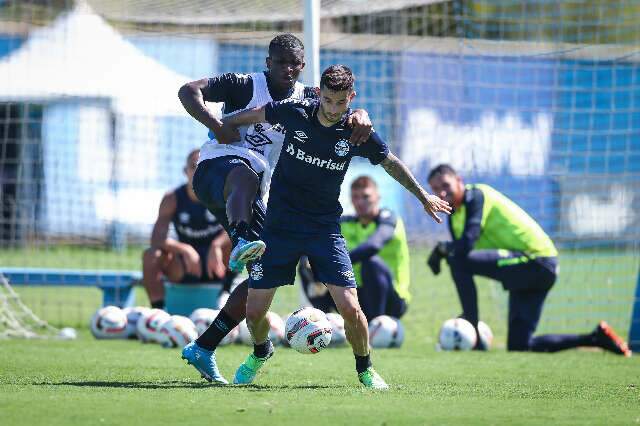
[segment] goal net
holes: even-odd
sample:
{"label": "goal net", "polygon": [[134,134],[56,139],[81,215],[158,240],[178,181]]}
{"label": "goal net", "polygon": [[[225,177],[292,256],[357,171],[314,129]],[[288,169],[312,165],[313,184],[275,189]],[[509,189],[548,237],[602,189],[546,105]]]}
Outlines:
{"label": "goal net", "polygon": [[4,276],[0,273],[0,339],[15,338],[24,338],[28,339],[45,338],[62,338],[60,330],[41,319],[30,310],[22,301],[20,297],[12,288]]}
{"label": "goal net", "polygon": [[[603,318],[622,331],[629,327],[640,258],[640,28],[640,5],[633,1],[459,0],[387,1],[327,0],[321,1],[320,69],[337,62],[351,66],[357,78],[355,106],[367,109],[378,131],[424,184],[430,168],[446,161],[459,171],[467,182],[487,183],[506,194],[534,217],[555,241],[560,250],[560,277],[546,305],[540,331],[581,331]],[[275,34],[290,31],[302,37],[303,1],[92,1],[8,1],[0,3],[0,80],[9,83],[0,87],[1,264],[15,266],[138,270],[141,248],[146,244],[162,193],[184,181],[182,170],[187,152],[205,141],[207,131],[183,112],[175,95],[180,83],[226,72],[258,72],[264,69],[268,43]],[[446,227],[434,225],[408,195],[377,170],[355,163],[345,183],[357,174],[370,173],[379,181],[384,203],[402,215],[414,245],[413,287],[418,296],[432,301],[425,318],[435,324],[459,312],[452,286],[436,285],[424,266],[425,247],[447,236]],[[505,295],[490,283],[491,290],[481,304],[481,315],[504,316]],[[343,205],[349,210],[348,192],[343,191]]]}

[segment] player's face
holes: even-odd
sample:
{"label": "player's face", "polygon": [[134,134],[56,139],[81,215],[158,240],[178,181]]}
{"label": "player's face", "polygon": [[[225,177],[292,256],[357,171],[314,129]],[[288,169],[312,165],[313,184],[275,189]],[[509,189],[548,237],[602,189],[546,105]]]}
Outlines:
{"label": "player's face", "polygon": [[338,122],[349,107],[349,106],[356,93],[352,90],[336,91],[323,87],[320,91],[320,110],[325,120],[332,124]]}
{"label": "player's face", "polygon": [[459,176],[447,173],[448,174],[437,174],[430,179],[429,183],[435,195],[446,201],[455,208],[458,208],[462,203],[464,192],[464,184],[461,177]]}
{"label": "player's face", "polygon": [[288,90],[293,87],[305,65],[304,60],[304,51],[300,49],[275,49],[266,60],[272,85],[277,89],[284,90]]}
{"label": "player's face", "polygon": [[188,185],[191,186],[193,176],[197,167],[199,156],[199,152],[195,151],[188,157],[187,162],[183,170],[186,176],[188,181]]}
{"label": "player's face", "polygon": [[358,217],[374,217],[378,212],[378,208],[380,197],[377,189],[373,186],[368,186],[363,188],[354,188],[351,192],[351,200]]}

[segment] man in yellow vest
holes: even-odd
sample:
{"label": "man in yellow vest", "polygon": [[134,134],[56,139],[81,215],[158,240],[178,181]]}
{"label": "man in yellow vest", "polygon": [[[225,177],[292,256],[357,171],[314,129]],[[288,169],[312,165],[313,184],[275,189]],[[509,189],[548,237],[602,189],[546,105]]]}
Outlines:
{"label": "man in yellow vest", "polygon": [[[553,352],[581,346],[599,347],[621,355],[630,356],[631,352],[624,340],[617,336],[610,326],[602,320],[592,333],[578,335],[572,334],[533,336],[538,323],[546,296],[556,280],[558,271],[558,252],[553,242],[534,219],[508,198],[488,185],[481,184],[465,185],[462,179],[449,164],[441,164],[430,171],[428,181],[435,194],[448,202],[454,209],[448,220],[452,241],[438,243],[428,260],[428,265],[437,276],[442,258],[448,262],[463,310],[462,316],[476,327],[479,319],[476,288],[473,276],[478,275],[498,280],[509,293],[509,303],[507,349],[517,351]],[[480,342],[476,349],[483,349]]]}
{"label": "man in yellow vest", "polygon": [[[355,216],[345,215],[340,220],[341,231],[346,241],[358,286],[357,293],[363,311],[368,321],[380,315],[387,315],[399,318],[405,313],[411,296],[409,292],[410,271],[408,246],[403,221],[387,208],[380,208],[380,196],[376,182],[370,176],[360,176],[351,183],[351,200],[355,210]],[[332,300],[321,283],[316,283],[307,261],[302,259],[299,270],[305,291],[313,306],[326,312],[334,309]]]}

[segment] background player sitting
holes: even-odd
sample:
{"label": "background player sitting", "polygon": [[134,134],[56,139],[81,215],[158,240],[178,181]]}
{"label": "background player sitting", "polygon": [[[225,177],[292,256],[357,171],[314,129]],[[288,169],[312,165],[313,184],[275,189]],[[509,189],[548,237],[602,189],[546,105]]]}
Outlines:
{"label": "background player sitting", "polygon": [[[227,291],[235,274],[226,271],[231,247],[231,242],[217,219],[197,198],[191,186],[193,175],[197,165],[199,150],[189,152],[184,170],[188,182],[164,195],[160,205],[158,217],[153,227],[151,238],[151,246],[143,253],[143,283],[152,307],[164,309],[164,293],[163,276],[175,283],[188,283],[207,282],[223,280]],[[169,223],[173,223],[178,239],[177,241],[168,237]]]}

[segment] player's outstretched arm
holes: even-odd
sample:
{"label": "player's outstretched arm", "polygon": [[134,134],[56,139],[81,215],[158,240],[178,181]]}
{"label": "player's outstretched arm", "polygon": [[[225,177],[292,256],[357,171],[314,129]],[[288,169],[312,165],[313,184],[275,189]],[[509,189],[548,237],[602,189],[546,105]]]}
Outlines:
{"label": "player's outstretched arm", "polygon": [[381,162],[382,166],[388,174],[403,186],[417,198],[421,203],[426,211],[436,222],[441,223],[442,219],[435,213],[442,212],[447,214],[451,214],[451,207],[447,202],[432,194],[428,194],[421,186],[407,167],[396,156],[389,152],[386,159]]}
{"label": "player's outstretched arm", "polygon": [[199,80],[193,81],[185,84],[179,89],[178,96],[184,108],[191,116],[213,132],[216,138],[219,143],[230,143],[238,139],[229,139],[228,135],[221,131],[223,124],[221,120],[214,116],[212,112],[206,105],[204,99],[204,91],[209,83],[207,78]]}
{"label": "player's outstretched arm", "polygon": [[266,121],[265,116],[265,106],[261,106],[253,109],[248,109],[226,117],[223,120],[223,126],[219,131],[225,139],[232,138],[237,141],[239,137],[238,127],[262,122]]}
{"label": "player's outstretched arm", "polygon": [[228,116],[223,119],[223,123],[234,128],[241,126],[264,122],[266,121],[265,114],[265,109],[266,105],[263,106],[245,110],[232,115]]}

